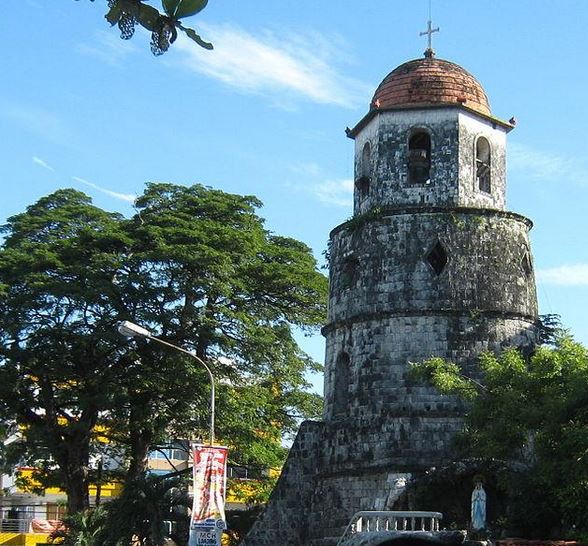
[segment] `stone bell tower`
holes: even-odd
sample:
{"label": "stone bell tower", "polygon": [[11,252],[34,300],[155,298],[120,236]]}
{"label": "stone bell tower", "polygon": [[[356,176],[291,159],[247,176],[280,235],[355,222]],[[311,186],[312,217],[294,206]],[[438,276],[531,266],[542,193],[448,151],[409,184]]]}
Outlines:
{"label": "stone bell tower", "polygon": [[281,478],[268,507],[248,537],[246,545],[330,545],[341,534],[352,515],[359,510],[391,510],[406,484],[431,467],[440,467],[452,460],[451,438],[460,427],[465,408],[457,399],[439,395],[433,388],[413,383],[408,374],[409,363],[438,355],[459,364],[467,375],[478,376],[477,357],[482,351],[499,351],[508,346],[531,347],[536,339],[537,302],[528,233],[532,225],[527,218],[505,210],[506,170],[506,135],[514,126],[492,116],[485,92],[477,80],[459,65],[435,58],[430,48],[423,58],[404,63],[387,75],[375,92],[368,112],[347,135],[355,141],[354,216],[333,230],[330,239],[330,288],[328,322],[322,330],[326,340],[324,421],[302,425]]}
{"label": "stone bell tower", "polygon": [[[325,383],[325,420],[330,421],[375,419],[389,413],[396,418],[421,411],[423,422],[438,422],[439,411],[449,416],[461,408],[450,408],[427,389],[405,383],[407,361],[417,361],[434,355],[460,362],[469,373],[475,374],[475,357],[482,351],[530,344],[534,341],[537,307],[528,232],[532,224],[528,219],[505,210],[506,172],[506,135],[514,126],[492,116],[484,90],[470,74],[456,64],[429,56],[400,65],[385,78],[374,94],[369,112],[347,135],[355,140],[354,218],[332,230],[330,242],[330,293],[328,322],[323,331],[327,341]],[[419,447],[419,459],[425,454]]]}

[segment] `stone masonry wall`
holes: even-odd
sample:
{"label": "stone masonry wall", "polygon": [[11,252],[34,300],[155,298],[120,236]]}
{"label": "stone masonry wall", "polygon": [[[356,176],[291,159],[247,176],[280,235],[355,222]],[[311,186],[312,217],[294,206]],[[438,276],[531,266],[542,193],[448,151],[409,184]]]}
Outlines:
{"label": "stone masonry wall", "polygon": [[277,485],[273,491],[265,511],[260,515],[241,546],[301,546],[309,544],[307,535],[311,504],[315,490],[318,468],[319,455],[322,438],[323,423],[305,421],[301,426],[290,451]]}
{"label": "stone masonry wall", "polygon": [[332,539],[340,536],[355,513],[361,510],[390,510],[411,478],[411,473],[395,472],[382,468],[373,471],[364,470],[337,475],[322,474],[318,479],[310,510],[308,544],[316,545],[337,543]]}
{"label": "stone masonry wall", "polygon": [[259,518],[243,544],[245,546],[334,546],[353,515],[360,510],[391,510],[410,479],[435,465],[442,465],[452,460],[452,452],[447,440],[461,428],[461,421],[459,417],[432,412],[428,415],[408,415],[392,418],[388,415],[376,420],[366,421],[351,420],[328,423],[303,423],[277,486],[264,513]]}
{"label": "stone masonry wall", "polygon": [[[441,466],[453,460],[451,439],[461,427],[465,407],[456,397],[442,396],[427,385],[417,384],[409,377],[409,363],[435,355],[445,357],[461,365],[467,374],[477,375],[476,357],[484,350],[497,351],[507,346],[528,346],[534,343],[536,311],[535,288],[528,240],[529,220],[511,213],[486,209],[440,208],[430,207],[398,208],[352,220],[333,231],[331,242],[331,289],[329,321],[323,332],[327,340],[325,374],[325,422],[303,424],[269,505],[245,541],[245,546],[266,546],[282,543],[287,546],[333,546],[355,511],[391,509],[408,481],[434,466]],[[426,258],[438,242],[446,250],[448,260],[440,272],[436,272]]]}
{"label": "stone masonry wall", "polygon": [[460,429],[461,421],[455,417],[440,419],[438,413],[428,416],[407,416],[391,420],[389,416],[369,423],[353,422],[322,423],[306,422],[302,424],[278,483],[265,510],[255,523],[242,546],[334,546],[351,518],[358,510],[390,510],[416,471],[420,473],[431,466],[431,453],[436,455],[435,464],[451,460],[452,453],[445,439]]}
{"label": "stone masonry wall", "polygon": [[[528,219],[504,210],[506,185],[506,126],[453,105],[441,107],[411,108],[379,112],[356,134],[354,217],[332,231],[330,245],[330,289],[328,323],[322,330],[326,338],[324,422],[302,424],[270,503],[245,540],[244,546],[334,546],[355,511],[393,509],[407,483],[432,467],[442,466],[455,459],[451,440],[461,426],[465,408],[459,398],[441,395],[428,385],[418,384],[410,377],[410,364],[436,355],[455,362],[471,377],[480,378],[476,358],[484,351],[499,351],[507,346],[528,347],[535,343],[537,310],[534,274],[528,232],[532,225]],[[408,144],[413,131],[426,131],[431,139],[430,180],[417,185],[408,182]],[[490,143],[490,192],[481,189],[476,178],[476,142],[482,136]],[[362,153],[369,142],[369,153]]]}
{"label": "stone masonry wall", "polygon": [[[490,311],[516,314],[531,317],[537,312],[534,280],[528,235],[531,223],[523,217],[510,213],[477,209],[456,209],[450,210],[423,208],[383,210],[378,216],[350,220],[332,233],[330,248],[331,265],[330,280],[329,323],[346,320],[359,315],[387,312],[404,314],[408,311],[429,313],[444,310],[457,310],[467,312]],[[436,274],[428,260],[428,256],[439,242],[446,254],[447,262],[440,274]]]}
{"label": "stone masonry wall", "polygon": [[[504,209],[506,198],[506,134],[503,128],[498,128],[489,120],[464,112],[459,113],[459,176],[458,205],[462,206],[482,208]],[[491,184],[492,188],[490,194],[480,191],[477,185],[475,174],[475,161],[476,139],[481,136],[485,137],[489,141],[491,152]]]}
{"label": "stone masonry wall", "polygon": [[[384,112],[373,118],[355,139],[355,179],[364,174],[370,177],[369,192],[354,191],[354,215],[362,214],[376,207],[423,205],[448,206],[465,206],[503,210],[505,206],[506,182],[506,135],[504,127],[474,114],[455,108],[440,108]],[[422,129],[429,133],[431,140],[431,183],[424,185],[412,185],[408,183],[408,142],[413,131]],[[490,143],[492,155],[491,168],[492,192],[488,194],[477,189],[475,179],[475,141],[480,136],[484,136]],[[366,143],[370,144],[371,165],[367,168],[363,163],[362,151]]]}
{"label": "stone masonry wall", "polygon": [[[481,313],[476,315],[449,314],[443,315],[413,316],[375,316],[358,318],[351,323],[334,326],[328,331],[325,370],[325,404],[324,415],[326,419],[345,419],[350,417],[362,420],[395,418],[410,410],[410,415],[461,415],[464,409],[460,401],[451,397],[441,397],[433,388],[413,384],[409,377],[409,363],[422,361],[433,356],[441,356],[461,365],[465,373],[478,378],[477,356],[484,351],[497,352],[509,346],[529,348],[535,341],[535,328],[533,320]],[[343,351],[349,358],[347,374],[337,366]],[[335,410],[336,395],[345,408],[343,412]]]}

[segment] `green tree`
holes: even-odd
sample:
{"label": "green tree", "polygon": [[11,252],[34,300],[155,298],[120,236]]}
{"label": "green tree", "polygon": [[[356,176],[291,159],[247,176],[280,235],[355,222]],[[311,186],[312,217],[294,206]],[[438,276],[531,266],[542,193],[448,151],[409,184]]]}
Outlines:
{"label": "green tree", "polygon": [[121,218],[92,206],[86,196],[72,190],[63,190],[40,200],[24,213],[11,218],[3,229],[6,236],[0,254],[0,415],[8,433],[19,433],[20,441],[9,443],[2,452],[8,464],[20,461],[27,463],[37,462],[40,470],[47,470],[67,490],[70,508],[74,511],[87,507],[88,470],[91,453],[91,442],[101,411],[110,406],[108,390],[103,385],[114,382],[116,375],[116,346],[121,343],[111,331],[113,317],[105,308],[104,292],[109,272],[116,271],[119,256],[128,242],[119,227]]}
{"label": "green tree", "polygon": [[118,25],[121,39],[127,40],[133,37],[137,24],[151,32],[151,52],[157,56],[166,52],[176,39],[179,30],[201,47],[209,50],[213,49],[213,45],[202,39],[194,29],[184,26],[183,19],[197,14],[206,7],[208,0],[160,0],[161,9],[156,8],[148,3],[149,0],[107,0],[108,10],[105,16],[106,20],[113,26]]}
{"label": "green tree", "polygon": [[185,479],[181,477],[166,478],[151,476],[144,476],[127,485],[121,496],[104,505],[68,516],[64,518],[65,528],[60,528],[52,534],[52,542],[70,546],[124,546],[136,543],[146,546],[160,546],[165,544],[168,536],[166,522],[173,523],[172,538],[176,544],[186,544],[189,525],[188,511],[190,506]]}
{"label": "green tree", "polygon": [[443,393],[460,395],[472,402],[463,433],[458,438],[458,444],[464,457],[492,458],[509,462],[511,470],[502,476],[502,484],[510,498],[506,515],[511,528],[530,536],[538,535],[544,538],[555,528],[570,533],[588,533],[588,405],[588,350],[565,333],[556,338],[554,347],[541,346],[527,359],[514,349],[508,349],[499,355],[485,354],[479,359],[484,384],[474,382],[460,373],[460,367],[437,358],[415,365],[415,375],[427,379]]}
{"label": "green tree", "polygon": [[186,485],[181,478],[162,479],[161,477],[145,476],[134,481],[126,487],[122,495],[107,505],[107,518],[100,530],[101,534],[100,539],[96,544],[102,546],[120,546],[130,544],[135,540],[145,546],[158,546],[165,544],[167,535],[164,521],[173,522],[176,528],[171,538],[178,544],[186,544],[189,526],[188,511],[190,505]]}
{"label": "green tree", "polygon": [[306,372],[320,369],[295,343],[292,328],[313,329],[324,320],[327,279],[319,273],[309,248],[298,241],[269,233],[255,210],[262,204],[254,197],[228,194],[198,185],[190,187],[151,183],[136,203],[137,213],[129,220],[94,207],[88,197],[74,190],[59,190],[8,220],[0,256],[0,416],[7,432],[19,430],[21,440],[7,444],[2,452],[6,465],[21,461],[35,466],[40,484],[58,483],[66,489],[70,513],[87,509],[92,457],[108,451],[124,455],[127,484],[143,476],[148,452],[168,437],[207,436],[209,384],[205,371],[191,359],[144,341],[128,342],[116,333],[116,322],[129,319],[147,326],[161,338],[188,349],[209,362],[218,381],[218,436],[230,442],[232,459],[243,464],[274,465],[284,460],[280,437],[294,430],[299,418],[316,416],[320,410],[320,397],[307,393]]}

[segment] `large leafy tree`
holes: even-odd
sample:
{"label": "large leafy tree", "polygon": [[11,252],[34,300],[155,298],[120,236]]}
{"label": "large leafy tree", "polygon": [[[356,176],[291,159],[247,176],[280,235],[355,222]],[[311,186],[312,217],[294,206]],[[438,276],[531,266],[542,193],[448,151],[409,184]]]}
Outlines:
{"label": "large leafy tree", "polygon": [[588,350],[564,333],[556,338],[554,346],[541,346],[527,359],[515,349],[509,349],[499,355],[485,354],[479,359],[484,384],[474,382],[462,374],[458,366],[436,358],[416,366],[417,374],[428,379],[444,393],[460,395],[471,402],[471,408],[466,418],[464,431],[457,440],[463,456],[504,461],[507,465],[497,478],[507,498],[504,524],[514,532],[545,538],[555,529],[573,535],[588,536],[588,396]]}
{"label": "large leafy tree", "polygon": [[49,478],[66,487],[70,512],[87,508],[92,457],[109,449],[123,456],[128,484],[142,475],[149,450],[169,437],[207,437],[209,382],[205,371],[192,359],[145,341],[128,342],[115,333],[118,320],[131,320],[145,325],[161,338],[190,350],[210,364],[218,383],[218,436],[231,443],[233,459],[243,464],[272,465],[282,461],[281,436],[294,430],[299,418],[318,414],[321,399],[306,392],[305,373],[319,367],[294,342],[293,328],[315,328],[324,320],[327,279],[319,273],[309,248],[297,241],[269,233],[255,210],[261,205],[255,197],[234,195],[200,186],[188,187],[151,183],[136,203],[137,213],[129,220],[94,207],[88,197],[74,190],[60,190],[36,203],[4,225],[5,240],[0,252],[0,415],[7,431],[19,430],[20,441],[9,442],[3,452],[6,464],[25,460],[40,470],[37,477],[44,484]]}
{"label": "large leafy tree", "polygon": [[121,218],[92,207],[87,196],[71,190],[64,190],[42,199],[24,213],[11,218],[4,228],[6,237],[0,255],[0,408],[3,423],[11,433],[19,432],[22,440],[9,443],[4,452],[8,464],[20,459],[26,462],[41,461],[48,470],[54,465],[69,496],[70,509],[84,508],[87,504],[87,490],[91,440],[101,412],[110,406],[111,393],[103,386],[114,381],[117,359],[115,352],[119,341],[112,332],[113,315],[105,296],[109,275],[116,269],[127,242],[120,228]]}

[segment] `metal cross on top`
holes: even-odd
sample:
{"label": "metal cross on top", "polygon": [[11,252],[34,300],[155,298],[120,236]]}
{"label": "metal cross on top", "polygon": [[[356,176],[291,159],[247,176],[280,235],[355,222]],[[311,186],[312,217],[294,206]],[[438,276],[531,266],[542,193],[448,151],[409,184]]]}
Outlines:
{"label": "metal cross on top", "polygon": [[428,46],[425,52],[425,57],[429,58],[434,56],[435,52],[432,48],[432,34],[440,31],[439,27],[432,28],[432,22],[430,18],[428,22],[428,27],[427,31],[420,32],[420,36],[428,35]]}

